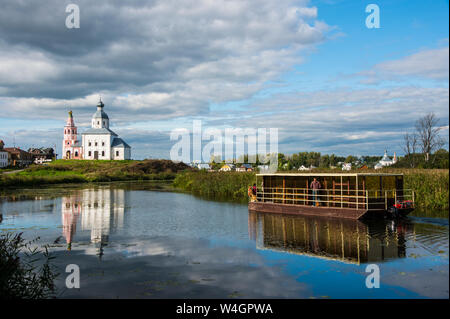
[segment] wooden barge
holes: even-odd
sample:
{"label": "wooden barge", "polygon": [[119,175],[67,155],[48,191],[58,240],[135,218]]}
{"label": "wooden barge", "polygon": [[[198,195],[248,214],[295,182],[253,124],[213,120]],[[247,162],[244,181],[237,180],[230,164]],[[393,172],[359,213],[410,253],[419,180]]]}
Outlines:
{"label": "wooden barge", "polygon": [[[256,174],[256,194],[252,195],[248,206],[249,210],[270,213],[294,214],[315,216],[357,219],[374,217],[378,218],[391,217],[395,218],[405,216],[414,209],[414,192],[403,188],[403,174],[371,173],[339,173],[335,174],[321,173],[275,173],[271,174]],[[311,189],[311,183],[315,178],[322,186],[317,190]]]}

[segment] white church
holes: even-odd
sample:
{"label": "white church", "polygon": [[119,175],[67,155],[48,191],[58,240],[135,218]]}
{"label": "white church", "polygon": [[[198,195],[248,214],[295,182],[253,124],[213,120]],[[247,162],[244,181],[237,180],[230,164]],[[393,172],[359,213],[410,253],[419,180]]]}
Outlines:
{"label": "white church", "polygon": [[62,152],[63,159],[107,160],[126,160],[131,159],[131,147],[109,128],[109,116],[103,111],[104,105],[101,99],[97,106],[97,110],[92,118],[91,124],[91,128],[82,133],[82,137],[81,144],[77,137],[77,128],[74,123],[72,111],[70,111],[64,130],[64,136]]}
{"label": "white church", "polygon": [[376,169],[380,169],[384,167],[390,166],[396,163],[397,163],[398,160],[395,151],[393,157],[391,160],[387,154],[387,150],[386,149],[384,155],[382,158],[374,167]]}

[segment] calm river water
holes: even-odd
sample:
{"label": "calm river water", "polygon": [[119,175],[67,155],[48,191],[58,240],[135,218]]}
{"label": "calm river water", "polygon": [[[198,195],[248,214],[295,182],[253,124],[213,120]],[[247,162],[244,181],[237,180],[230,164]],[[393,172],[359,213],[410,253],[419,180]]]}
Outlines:
{"label": "calm river water", "polygon": [[[162,191],[145,184],[112,184],[87,188],[61,187],[16,192],[0,197],[0,212],[3,216],[0,226],[0,232],[22,231],[28,240],[40,236],[39,244],[50,244],[60,275],[58,281],[58,296],[65,298],[449,298],[449,236],[448,219],[411,217],[401,222],[383,221],[369,222],[249,213],[246,205],[205,200],[188,194]],[[69,264],[76,264],[80,267],[81,281],[79,289],[66,289],[65,284],[65,267]],[[380,268],[380,288],[367,289],[366,284],[366,266],[374,263]]]}

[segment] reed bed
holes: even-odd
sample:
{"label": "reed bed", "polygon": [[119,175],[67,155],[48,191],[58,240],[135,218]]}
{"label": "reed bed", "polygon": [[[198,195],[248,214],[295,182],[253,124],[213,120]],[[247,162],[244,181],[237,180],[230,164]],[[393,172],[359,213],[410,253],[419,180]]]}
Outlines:
{"label": "reed bed", "polygon": [[[247,188],[255,182],[255,173],[249,172],[216,172],[192,171],[177,174],[173,184],[176,188],[199,195],[221,199],[225,198],[238,201],[247,201]],[[416,207],[423,210],[448,210],[449,186],[449,174],[448,170],[438,169],[385,169],[379,172],[404,173],[404,189],[414,189],[416,196]],[[321,172],[326,172],[322,169]]]}

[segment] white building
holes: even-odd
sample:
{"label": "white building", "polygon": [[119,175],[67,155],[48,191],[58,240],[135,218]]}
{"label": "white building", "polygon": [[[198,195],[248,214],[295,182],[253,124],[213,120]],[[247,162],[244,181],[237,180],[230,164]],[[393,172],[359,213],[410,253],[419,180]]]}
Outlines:
{"label": "white building", "polygon": [[211,169],[209,164],[207,163],[199,163],[195,165],[196,168],[200,170],[205,169],[203,170],[207,170]]}
{"label": "white building", "polygon": [[343,163],[342,168],[342,170],[350,171],[352,168],[352,163]]}
{"label": "white building", "polygon": [[392,161],[388,156],[387,153],[387,150],[386,149],[383,158],[373,167],[376,169],[380,169],[394,164],[397,163],[397,159],[395,151],[394,154]]}
{"label": "white building", "polygon": [[63,155],[65,159],[72,159],[103,160],[124,160],[131,159],[131,147],[109,128],[109,116],[103,111],[104,105],[101,99],[97,106],[97,110],[92,118],[91,124],[91,128],[82,133],[82,138],[81,145],[77,138],[77,130],[73,121],[72,112],[69,112],[69,118],[65,127],[63,147]]}
{"label": "white building", "polygon": [[4,150],[4,143],[1,139],[0,142],[0,168],[3,168],[8,166],[9,164],[9,153]]}

